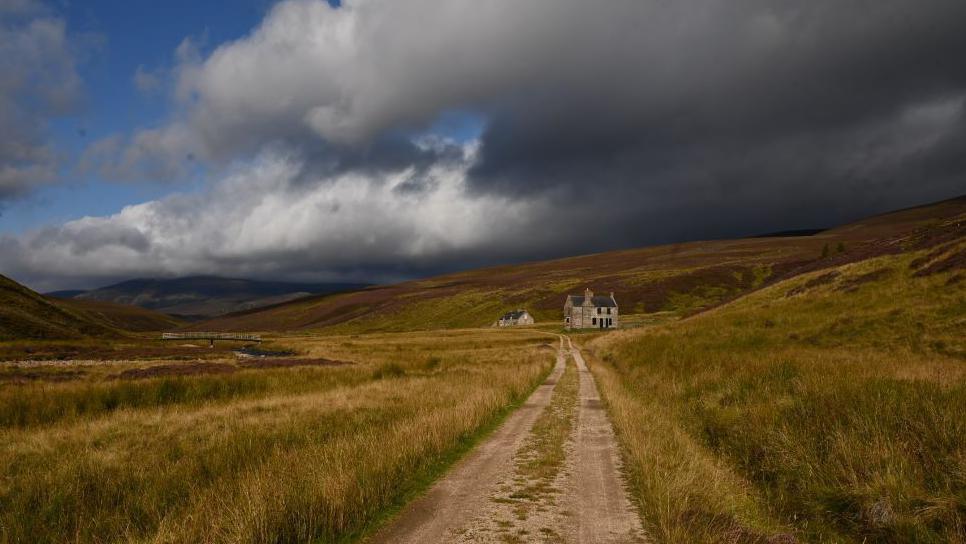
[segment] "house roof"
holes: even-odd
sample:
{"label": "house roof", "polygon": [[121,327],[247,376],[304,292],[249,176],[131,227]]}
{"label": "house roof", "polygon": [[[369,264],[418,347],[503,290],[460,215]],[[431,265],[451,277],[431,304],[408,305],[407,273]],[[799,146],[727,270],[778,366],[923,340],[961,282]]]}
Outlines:
{"label": "house roof", "polygon": [[[616,308],[617,304],[614,298],[610,296],[592,296],[591,302],[594,307],[609,307]],[[583,305],[585,297],[581,295],[568,295],[568,297],[571,301],[573,306],[579,306]]]}
{"label": "house roof", "polygon": [[514,319],[518,319],[524,316],[528,312],[525,310],[518,310],[509,312],[503,315],[502,320]]}

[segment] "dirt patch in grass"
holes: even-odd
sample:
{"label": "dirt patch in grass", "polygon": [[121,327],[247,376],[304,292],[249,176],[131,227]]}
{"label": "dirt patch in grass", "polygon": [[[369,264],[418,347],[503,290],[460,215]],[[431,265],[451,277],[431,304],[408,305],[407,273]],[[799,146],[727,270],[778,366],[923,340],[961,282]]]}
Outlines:
{"label": "dirt patch in grass", "polygon": [[195,359],[214,355],[223,356],[232,350],[229,346],[218,346],[211,348],[207,347],[141,347],[125,348],[98,353],[103,357],[91,357],[100,358],[125,360],[138,359],[169,359],[186,358]]}
{"label": "dirt patch in grass", "polygon": [[723,534],[722,542],[735,543],[777,544],[799,544],[799,540],[791,533],[784,532],[768,535],[735,524],[734,526]]}
{"label": "dirt patch in grass", "polygon": [[224,357],[231,352],[231,346],[227,345],[221,346],[217,345],[213,348],[204,347],[151,345],[152,344],[120,346],[104,345],[24,343],[0,347],[0,360],[50,361],[63,360],[96,360],[100,361],[164,359],[171,360],[193,360],[216,357]]}
{"label": "dirt patch in grass", "polygon": [[925,263],[922,259],[918,259],[912,263],[912,267],[919,269],[912,275],[916,277],[921,277],[958,270],[966,269],[966,250],[960,250],[952,253],[943,258],[934,261],[927,265],[925,264],[930,260],[927,255]]}
{"label": "dirt patch in grass", "polygon": [[807,281],[803,284],[790,290],[786,293],[786,297],[790,297],[804,293],[811,289],[819,286],[831,284],[840,274],[838,271],[832,271],[813,278]]}
{"label": "dirt patch in grass", "polygon": [[160,365],[143,368],[125,370],[113,377],[120,379],[139,379],[159,377],[182,376],[186,376],[206,374],[228,374],[233,373],[239,370],[236,366],[223,363],[213,363],[199,362],[199,363]]}
{"label": "dirt patch in grass", "polygon": [[268,350],[257,347],[247,346],[233,351],[240,356],[283,358],[288,358],[297,354],[291,350]]}
{"label": "dirt patch in grass", "polygon": [[54,372],[44,372],[32,370],[25,371],[19,369],[15,369],[8,373],[0,374],[0,384],[24,384],[42,381],[49,382],[65,382],[77,380],[82,378],[87,374],[79,370],[61,370]]}
{"label": "dirt patch in grass", "polygon": [[882,268],[861,275],[845,279],[836,289],[837,291],[852,292],[857,290],[861,285],[877,281],[882,279],[890,273],[891,269],[887,268]]}
{"label": "dirt patch in grass", "polygon": [[[955,216],[946,219],[937,224],[927,225],[916,230],[911,236],[912,244],[912,249],[919,250],[932,248],[961,239],[966,231],[966,214],[960,213]],[[964,199],[957,199],[961,201]]]}
{"label": "dirt patch in grass", "polygon": [[354,364],[350,362],[337,360],[332,360],[323,358],[303,359],[292,358],[282,359],[256,358],[258,359],[247,359],[239,361],[238,366],[245,368],[282,368],[306,366],[338,366]]}

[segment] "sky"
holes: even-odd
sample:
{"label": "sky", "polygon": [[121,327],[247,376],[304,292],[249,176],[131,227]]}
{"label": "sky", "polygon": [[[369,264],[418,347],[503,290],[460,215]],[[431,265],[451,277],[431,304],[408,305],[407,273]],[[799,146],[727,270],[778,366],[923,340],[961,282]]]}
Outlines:
{"label": "sky", "polygon": [[0,258],[0,272],[39,290],[95,287],[123,279],[208,274],[278,280],[387,282],[468,268],[655,244],[831,226],[890,210],[966,194],[966,4],[959,0],[681,0],[527,0],[344,0],[246,0],[198,2],[0,0]]}

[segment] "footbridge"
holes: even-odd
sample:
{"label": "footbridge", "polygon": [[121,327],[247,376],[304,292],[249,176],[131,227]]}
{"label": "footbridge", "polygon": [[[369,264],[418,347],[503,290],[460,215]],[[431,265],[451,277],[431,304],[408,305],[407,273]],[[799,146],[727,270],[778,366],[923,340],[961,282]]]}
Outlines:
{"label": "footbridge", "polygon": [[183,333],[162,333],[161,341],[176,340],[206,340],[210,341],[210,346],[214,346],[215,340],[222,340],[252,342],[262,343],[261,336],[256,334],[236,333],[202,332],[187,332]]}

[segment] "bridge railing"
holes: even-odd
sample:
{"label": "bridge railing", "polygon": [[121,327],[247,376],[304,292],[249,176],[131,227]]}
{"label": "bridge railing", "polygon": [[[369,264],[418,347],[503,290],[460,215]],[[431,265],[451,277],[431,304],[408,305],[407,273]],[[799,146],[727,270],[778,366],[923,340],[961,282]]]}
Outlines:
{"label": "bridge railing", "polygon": [[162,340],[229,340],[250,341],[261,342],[261,335],[253,334],[231,333],[207,332],[191,332],[187,333],[162,333]]}

